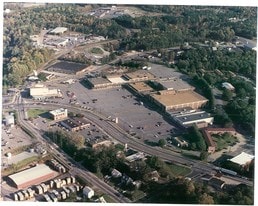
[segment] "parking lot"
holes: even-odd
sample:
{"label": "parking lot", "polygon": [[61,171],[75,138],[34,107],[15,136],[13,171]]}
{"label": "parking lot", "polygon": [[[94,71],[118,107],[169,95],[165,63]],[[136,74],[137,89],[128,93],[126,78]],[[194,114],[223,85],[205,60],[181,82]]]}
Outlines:
{"label": "parking lot", "polygon": [[124,88],[119,87],[99,90],[92,90],[85,87],[79,82],[75,83],[67,86],[68,85],[59,84],[58,86],[61,90],[63,94],[63,99],[54,99],[50,101],[74,104],[78,106],[94,108],[98,112],[103,114],[111,119],[118,117],[118,124],[126,131],[142,139],[147,139],[151,141],[157,141],[161,138],[167,138],[175,128],[173,125],[164,120],[163,116],[154,110],[148,107],[145,103],[141,103],[141,100],[134,96],[134,95]]}
{"label": "parking lot", "polygon": [[32,139],[27,134],[23,132],[21,128],[17,127],[17,129],[15,126],[11,128],[8,128],[4,126],[2,129],[1,149],[2,157],[2,166],[7,162],[7,158],[6,154],[10,152],[11,153],[16,149],[23,146],[28,145],[29,145],[32,143]]}

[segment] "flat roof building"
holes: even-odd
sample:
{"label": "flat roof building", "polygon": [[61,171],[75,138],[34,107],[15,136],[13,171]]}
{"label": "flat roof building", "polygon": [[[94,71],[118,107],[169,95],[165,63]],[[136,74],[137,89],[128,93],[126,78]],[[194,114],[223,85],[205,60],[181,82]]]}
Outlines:
{"label": "flat roof building", "polygon": [[189,107],[193,109],[196,109],[201,107],[207,103],[208,101],[207,99],[195,92],[190,90],[191,91],[181,92],[167,92],[167,90],[162,90],[164,91],[161,91],[157,94],[151,94],[150,97],[153,101],[155,103],[161,107],[164,111],[175,109],[179,109]]}
{"label": "flat roof building", "polygon": [[152,80],[156,78],[154,75],[149,72],[145,70],[138,70],[136,71],[124,74],[123,77],[127,80],[131,82],[142,81],[148,80]]}
{"label": "flat roof building", "polygon": [[105,78],[101,77],[96,77],[98,78],[87,78],[86,81],[89,85],[90,87],[94,89],[105,88],[109,88],[112,84],[112,82]]}
{"label": "flat roof building", "polygon": [[70,131],[78,131],[83,129],[91,125],[90,124],[90,123],[83,118],[78,118],[74,117],[74,118],[67,119],[60,122],[60,124]]}
{"label": "flat roof building", "polygon": [[162,86],[164,90],[170,90],[181,91],[194,90],[195,88],[186,82],[178,78],[172,78],[174,79],[170,79],[158,81],[158,83]]}
{"label": "flat roof building", "polygon": [[175,122],[179,123],[182,126],[187,128],[188,127],[195,125],[199,128],[207,127],[209,123],[211,126],[213,123],[214,118],[208,113],[204,111],[196,111],[194,112],[182,114],[179,114],[175,115],[171,114],[171,116]]}
{"label": "flat roof building", "polygon": [[68,114],[67,109],[61,108],[60,109],[54,110],[49,112],[53,120],[58,120],[62,119],[67,118]]}
{"label": "flat roof building", "polygon": [[152,87],[151,87],[147,84],[144,82],[136,82],[128,84],[128,87],[134,92],[138,94],[146,94],[150,92],[154,91]]}
{"label": "flat roof building", "polygon": [[26,188],[32,185],[35,185],[48,180],[55,177],[57,173],[44,164],[42,164],[31,168],[14,174],[9,176],[9,177],[14,184],[16,188],[21,189]]}
{"label": "flat roof building", "polygon": [[60,97],[62,96],[61,92],[57,89],[51,89],[43,86],[43,87],[35,85],[34,87],[30,88],[30,96],[34,99],[43,99],[49,97]]}
{"label": "flat roof building", "polygon": [[115,84],[119,84],[120,85],[128,82],[126,80],[120,76],[117,76],[109,75],[105,77],[112,83]]}

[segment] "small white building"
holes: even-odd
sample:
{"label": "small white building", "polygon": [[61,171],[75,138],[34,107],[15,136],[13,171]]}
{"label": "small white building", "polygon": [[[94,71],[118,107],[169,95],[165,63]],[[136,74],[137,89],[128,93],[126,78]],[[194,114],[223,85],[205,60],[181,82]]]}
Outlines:
{"label": "small white building", "polygon": [[244,152],[242,152],[242,153],[230,159],[230,161],[242,167],[243,167],[249,164],[253,161],[254,157],[253,155],[248,154]]}
{"label": "small white building", "polygon": [[61,108],[59,109],[53,110],[49,112],[53,120],[58,120],[62,119],[67,118],[68,114],[67,109]]}
{"label": "small white building", "polygon": [[94,190],[91,188],[87,186],[85,186],[83,190],[83,196],[88,198],[89,199],[93,197],[94,195]]}
{"label": "small white building", "polygon": [[14,116],[12,115],[9,115],[5,116],[5,125],[8,126],[13,127],[15,123]]}
{"label": "small white building", "polygon": [[222,83],[222,86],[223,88],[233,91],[231,90],[235,90],[234,86],[231,84],[227,82],[223,82],[225,83]]}

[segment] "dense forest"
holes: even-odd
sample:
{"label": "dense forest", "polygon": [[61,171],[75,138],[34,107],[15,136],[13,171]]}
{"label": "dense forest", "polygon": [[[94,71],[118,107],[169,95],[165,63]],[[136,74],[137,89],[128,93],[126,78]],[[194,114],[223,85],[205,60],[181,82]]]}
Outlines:
{"label": "dense forest", "polygon": [[[256,37],[256,17],[257,13],[255,8],[235,7],[168,6],[151,6],[137,5],[137,7],[146,11],[158,13],[156,15],[144,16],[132,18],[131,16],[125,15],[111,19],[100,19],[86,14],[81,10],[87,6],[92,9],[99,7],[101,5],[61,4],[47,4],[42,7],[26,8],[13,4],[4,6],[16,11],[4,15],[3,39],[4,45],[3,84],[8,86],[13,86],[21,84],[24,77],[49,60],[54,52],[47,49],[40,49],[32,48],[30,35],[38,34],[43,28],[50,29],[59,26],[67,27],[71,31],[81,32],[86,35],[90,34],[101,35],[113,39],[121,39],[120,48],[126,50],[130,49],[145,50],[164,48],[181,45],[185,42],[198,42],[206,40],[223,41],[231,41],[235,35],[251,38]],[[246,73],[251,76],[253,72],[249,63],[246,64],[240,73]],[[244,60],[249,57],[253,59],[252,54],[247,54],[240,57]],[[221,63],[230,65],[232,59],[226,59]],[[229,18],[236,18],[236,21],[230,21]],[[233,69],[238,69],[238,65]]]}

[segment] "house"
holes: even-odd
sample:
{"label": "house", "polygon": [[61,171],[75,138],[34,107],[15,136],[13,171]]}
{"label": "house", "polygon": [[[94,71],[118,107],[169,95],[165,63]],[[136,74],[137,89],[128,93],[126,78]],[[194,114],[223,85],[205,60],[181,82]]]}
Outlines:
{"label": "house", "polygon": [[94,195],[94,190],[91,188],[87,186],[85,186],[83,190],[83,196],[89,198],[87,199],[91,199]]}
{"label": "house", "polygon": [[114,178],[118,178],[122,177],[122,173],[115,169],[114,168],[111,172],[111,176]]}

